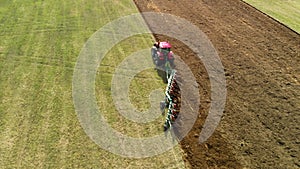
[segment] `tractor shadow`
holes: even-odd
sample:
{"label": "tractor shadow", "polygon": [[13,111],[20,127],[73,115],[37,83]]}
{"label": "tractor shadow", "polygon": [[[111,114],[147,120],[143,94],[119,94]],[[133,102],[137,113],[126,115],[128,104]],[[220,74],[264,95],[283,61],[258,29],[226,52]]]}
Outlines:
{"label": "tractor shadow", "polygon": [[157,72],[157,73],[161,78],[166,85],[168,83],[167,74],[166,76],[166,71],[160,68],[155,68]]}

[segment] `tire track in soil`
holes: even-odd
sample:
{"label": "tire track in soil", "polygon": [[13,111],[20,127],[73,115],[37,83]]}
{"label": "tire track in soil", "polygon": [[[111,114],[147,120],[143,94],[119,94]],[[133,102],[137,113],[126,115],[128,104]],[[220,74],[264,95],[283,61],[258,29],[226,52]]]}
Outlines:
{"label": "tire track in soil", "polygon": [[189,65],[195,76],[200,87],[199,92],[201,97],[199,117],[193,128],[185,139],[180,143],[186,153],[185,160],[189,162],[193,168],[242,168],[242,166],[249,168],[268,168],[272,166],[282,168],[294,168],[300,166],[299,153],[300,136],[296,134],[299,130],[298,120],[300,122],[299,108],[300,88],[299,84],[300,76],[300,36],[293,31],[240,0],[226,0],[222,1],[212,0],[201,0],[191,3],[187,0],[175,0],[165,1],[161,0],[149,1],[133,0],[141,12],[153,11],[169,13],[188,20],[197,26],[207,35],[217,50],[225,68],[227,84],[227,101],[222,120],[213,136],[204,144],[198,144],[198,135],[207,115],[210,101],[210,86],[207,72],[199,59],[183,44],[171,38],[160,35],[154,35],[157,39],[170,41],[173,45],[174,53],[180,56]]}

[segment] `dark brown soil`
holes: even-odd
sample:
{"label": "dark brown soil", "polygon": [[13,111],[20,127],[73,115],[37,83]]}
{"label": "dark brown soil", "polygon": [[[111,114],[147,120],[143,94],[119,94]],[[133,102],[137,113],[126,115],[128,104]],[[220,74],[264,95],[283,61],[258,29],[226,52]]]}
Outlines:
{"label": "dark brown soil", "polygon": [[146,0],[134,0],[141,12],[150,11],[169,13],[186,19],[193,23],[208,36],[219,54],[226,71],[227,95],[226,107],[221,121],[215,133],[203,144],[198,144],[198,137],[207,114],[210,101],[210,85],[207,73],[200,60],[196,58],[195,54],[188,49],[179,41],[160,35],[154,36],[161,40],[168,39],[174,46],[173,51],[180,56],[185,56],[181,58],[190,66],[200,86],[201,105],[198,118],[193,128],[180,144],[186,153],[184,159],[194,168],[300,168],[300,41],[300,35],[239,0]]}

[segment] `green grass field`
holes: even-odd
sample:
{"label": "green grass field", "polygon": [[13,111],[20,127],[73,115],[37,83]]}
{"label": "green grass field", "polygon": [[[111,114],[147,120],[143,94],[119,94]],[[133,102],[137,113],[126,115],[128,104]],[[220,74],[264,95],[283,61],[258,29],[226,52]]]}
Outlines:
{"label": "green grass field", "polygon": [[[72,99],[72,80],[73,72],[80,50],[91,35],[105,24],[121,16],[138,12],[132,0],[113,0],[65,1],[51,0],[47,1],[39,0],[35,1],[27,0],[18,1],[0,0],[0,119],[0,168],[185,168],[182,158],[182,152],[179,146],[163,154],[151,158],[139,159],[122,158],[102,149],[85,134],[77,118]],[[113,127],[123,133],[137,137],[149,136],[161,130],[161,120],[142,126],[138,126],[139,130],[136,130],[137,125],[117,115],[112,103],[109,87],[113,72],[122,59],[135,50],[146,48],[152,44],[153,39],[152,35],[142,35],[126,40],[114,48],[104,60],[105,68],[100,68],[97,76],[96,95],[106,99],[98,99],[99,108],[111,107],[110,111],[106,113],[108,120]],[[142,72],[133,80],[130,90],[131,99],[142,111],[150,105],[141,101],[150,91],[146,83],[153,82],[153,88],[159,88],[163,85],[162,81],[153,70]],[[130,48],[126,47],[133,40],[140,41],[139,45]],[[141,92],[136,92],[136,88]]]}
{"label": "green grass field", "polygon": [[269,15],[277,20],[282,23],[286,25],[297,32],[300,33],[300,1],[298,0],[243,0],[246,2],[252,5],[258,9]]}

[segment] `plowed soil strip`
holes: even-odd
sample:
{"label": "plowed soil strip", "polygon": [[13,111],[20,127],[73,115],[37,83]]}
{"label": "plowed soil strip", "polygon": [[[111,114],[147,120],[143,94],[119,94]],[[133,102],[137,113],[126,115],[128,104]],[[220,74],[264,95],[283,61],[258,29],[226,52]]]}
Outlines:
{"label": "plowed soil strip", "polygon": [[299,83],[300,79],[300,36],[286,27],[252,7],[238,0],[201,0],[197,1],[183,0],[173,0],[169,1],[159,0],[151,1],[134,0],[137,6],[141,12],[152,11],[169,13],[186,19],[194,24],[208,36],[218,52],[226,71],[227,89],[227,99],[226,106],[222,120],[213,136],[204,144],[198,144],[198,137],[207,114],[210,101],[210,86],[207,72],[199,59],[183,44],[171,38],[160,35],[154,35],[157,39],[170,41],[173,45],[175,54],[179,55],[191,68],[200,86],[201,104],[198,119],[190,133],[181,143],[182,147],[186,153],[186,158],[193,168],[240,168],[244,167],[251,168],[267,168],[271,167],[288,168],[296,168],[300,166],[299,157],[299,130],[300,112],[299,107],[300,87]]}

